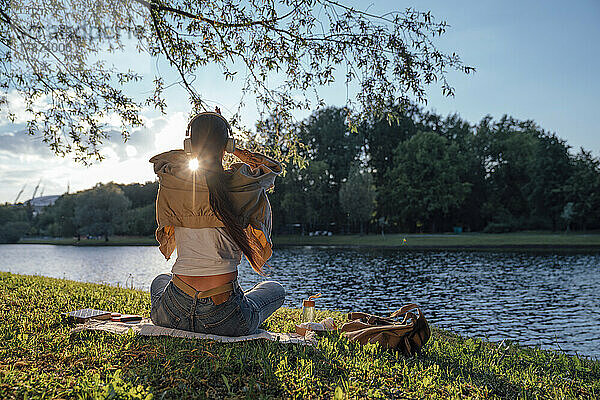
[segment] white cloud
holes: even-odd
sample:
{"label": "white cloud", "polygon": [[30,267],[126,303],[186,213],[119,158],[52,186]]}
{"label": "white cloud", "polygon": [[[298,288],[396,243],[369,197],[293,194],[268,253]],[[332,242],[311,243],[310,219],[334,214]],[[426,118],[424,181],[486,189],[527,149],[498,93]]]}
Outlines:
{"label": "white cloud", "polygon": [[111,138],[102,147],[102,152],[107,158],[103,161],[86,167],[76,163],[71,158],[61,158],[54,155],[40,138],[28,136],[24,131],[22,124],[0,126],[0,203],[14,201],[16,195],[25,184],[26,188],[20,201],[30,198],[34,188],[41,179],[45,195],[64,193],[69,185],[72,192],[89,188],[99,182],[110,182],[127,183],[153,181],[155,177],[149,159],[152,155],[182,146],[187,120],[187,113],[177,112],[164,116],[143,116],[146,126],[133,130],[129,139],[125,144],[117,132],[111,133]]}
{"label": "white cloud", "polygon": [[[12,90],[6,94],[7,106],[0,108],[0,127],[13,124],[8,118],[8,112],[13,113],[15,118],[15,124],[24,124],[32,118],[32,114],[26,110],[25,97],[15,90]],[[35,101],[33,106],[34,110],[44,111],[49,108],[51,103],[50,98],[47,94],[43,94]]]}
{"label": "white cloud", "polygon": [[167,120],[160,121],[160,128],[155,130],[155,148],[160,151],[166,151],[175,148],[182,148],[182,145],[185,134],[185,130],[187,126],[187,114],[182,112],[173,113]]}
{"label": "white cloud", "polygon": [[125,147],[126,153],[128,157],[135,157],[137,154],[137,150],[134,146],[130,145],[126,145]]}

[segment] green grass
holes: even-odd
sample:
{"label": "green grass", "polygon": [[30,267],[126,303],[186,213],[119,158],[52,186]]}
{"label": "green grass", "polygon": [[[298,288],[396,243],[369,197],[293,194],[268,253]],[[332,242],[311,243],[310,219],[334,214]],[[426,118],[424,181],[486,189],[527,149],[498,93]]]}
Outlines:
{"label": "green grass", "polygon": [[[394,352],[384,351],[377,345],[359,346],[336,334],[322,338],[316,348],[262,341],[229,344],[167,337],[156,338],[93,332],[70,333],[70,327],[61,322],[60,312],[86,307],[149,315],[149,294],[141,291],[55,279],[0,273],[0,399],[25,398],[226,398],[253,399],[286,398],[312,399],[373,398],[411,399],[416,398],[557,398],[597,398],[600,394],[600,362],[534,348],[523,348],[511,343],[495,344],[479,339],[469,339],[436,329],[422,356],[417,358],[406,358]],[[299,317],[299,309],[281,309],[265,323],[267,328],[276,331],[290,331]],[[333,316],[340,323],[344,317],[341,313],[322,311],[317,317]]]}
{"label": "green grass", "polygon": [[[491,250],[495,251],[510,250],[549,251],[589,251],[596,252],[600,251],[600,233],[575,233],[535,232],[522,232],[518,233],[491,234],[475,233],[451,234],[390,234],[383,236],[374,234],[361,236],[357,235],[314,236],[288,235],[274,235],[273,242],[275,246],[303,245],[323,246],[374,247],[390,247],[409,250],[436,250],[441,249],[454,250]],[[83,239],[79,242],[71,238],[23,238],[19,243],[26,244],[44,244],[90,246],[158,245],[154,237],[126,237],[114,236],[107,242],[103,239]]]}
{"label": "green grass", "polygon": [[479,233],[445,234],[414,234],[362,235],[305,236],[295,235],[278,235],[273,238],[274,244],[282,246],[291,245],[321,245],[344,246],[391,247],[410,249],[493,249],[529,249],[533,250],[578,249],[600,251],[600,234],[596,233],[583,234],[579,233],[519,232],[521,233],[487,234]]}
{"label": "green grass", "polygon": [[100,239],[86,239],[82,238],[80,241],[72,238],[24,238],[19,241],[19,244],[41,244],[64,245],[89,246],[140,246],[138,245],[158,246],[158,243],[154,237],[122,236],[110,236],[108,241],[102,238]]}

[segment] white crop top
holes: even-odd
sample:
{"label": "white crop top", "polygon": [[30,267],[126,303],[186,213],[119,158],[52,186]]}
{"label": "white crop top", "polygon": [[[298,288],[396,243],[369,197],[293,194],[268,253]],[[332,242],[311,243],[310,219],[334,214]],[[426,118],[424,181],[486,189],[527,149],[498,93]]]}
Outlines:
{"label": "white crop top", "polygon": [[181,275],[196,276],[208,276],[229,273],[237,271],[237,266],[241,263],[242,252],[227,234],[224,228],[203,228],[195,229],[176,226],[174,234],[177,247],[177,258],[172,268],[172,273]]}

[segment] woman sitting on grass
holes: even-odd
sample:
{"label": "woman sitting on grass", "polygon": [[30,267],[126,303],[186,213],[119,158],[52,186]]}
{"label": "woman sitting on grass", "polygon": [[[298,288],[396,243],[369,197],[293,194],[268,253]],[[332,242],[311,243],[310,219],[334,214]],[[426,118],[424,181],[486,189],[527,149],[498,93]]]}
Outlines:
{"label": "woman sitting on grass", "polygon": [[[231,127],[219,113],[207,112],[196,116],[189,123],[183,150],[174,150],[154,156],[151,160],[160,183],[156,204],[157,229],[156,234],[160,250],[167,260],[177,247],[177,259],[172,268],[172,274],[160,274],[151,283],[151,319],[157,325],[197,332],[231,336],[254,334],[262,322],[284,303],[285,291],[280,283],[266,280],[244,294],[237,281],[237,269],[243,253],[255,271],[262,274],[262,267],[272,254],[270,235],[271,227],[271,210],[265,191],[274,185],[275,177],[282,171],[279,163],[265,156],[236,148],[231,137]],[[222,162],[226,150],[244,162],[234,164],[231,169],[224,170]]]}

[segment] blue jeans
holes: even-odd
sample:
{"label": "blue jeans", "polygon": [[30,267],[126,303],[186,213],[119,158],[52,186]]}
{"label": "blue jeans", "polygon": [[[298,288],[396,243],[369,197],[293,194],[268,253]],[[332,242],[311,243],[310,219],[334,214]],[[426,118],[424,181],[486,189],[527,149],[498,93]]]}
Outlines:
{"label": "blue jeans", "polygon": [[244,293],[236,279],[233,283],[234,289],[228,300],[216,306],[211,298],[194,299],[172,283],[170,274],[161,274],[154,279],[151,285],[151,319],[155,325],[195,332],[229,336],[242,336],[256,333],[260,325],[283,304],[285,296],[285,290],[282,285],[274,281],[265,281],[258,284],[252,289]]}

